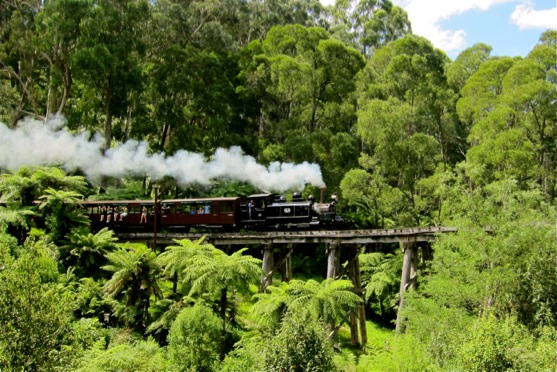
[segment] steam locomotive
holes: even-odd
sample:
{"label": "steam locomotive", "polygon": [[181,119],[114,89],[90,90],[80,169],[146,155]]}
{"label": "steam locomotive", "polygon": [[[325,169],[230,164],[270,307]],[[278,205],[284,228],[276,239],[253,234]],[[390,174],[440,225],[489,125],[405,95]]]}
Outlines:
{"label": "steam locomotive", "polygon": [[151,200],[119,200],[85,201],[81,203],[91,222],[92,231],[97,231],[107,226],[117,231],[174,231],[188,232],[192,230],[217,230],[228,231],[253,230],[257,231],[301,229],[343,229],[347,227],[347,222],[336,211],[337,198],[334,194],[330,203],[316,202],[312,195],[305,201],[299,192],[295,192],[290,200],[279,194],[270,193],[251,195],[247,197],[230,197]]}

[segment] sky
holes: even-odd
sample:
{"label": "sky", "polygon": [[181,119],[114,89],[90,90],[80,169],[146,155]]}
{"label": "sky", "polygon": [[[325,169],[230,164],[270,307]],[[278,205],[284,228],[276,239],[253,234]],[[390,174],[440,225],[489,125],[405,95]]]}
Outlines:
{"label": "sky", "polygon": [[[541,34],[548,29],[557,29],[557,0],[392,0],[393,4],[402,7],[408,14],[411,24],[413,33],[424,37],[431,41],[434,46],[444,51],[450,58],[455,59],[461,51],[477,43],[484,43],[492,46],[491,56],[526,56],[538,41]],[[320,0],[323,4],[328,5],[333,4],[335,0]]]}

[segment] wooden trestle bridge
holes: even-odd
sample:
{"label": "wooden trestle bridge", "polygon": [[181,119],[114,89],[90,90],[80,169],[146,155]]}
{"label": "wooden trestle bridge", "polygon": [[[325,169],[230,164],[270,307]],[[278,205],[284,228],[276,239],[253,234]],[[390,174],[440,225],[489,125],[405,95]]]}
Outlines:
{"label": "wooden trestle bridge", "polygon": [[[365,246],[384,243],[398,243],[404,253],[398,312],[396,327],[399,333],[402,329],[400,311],[404,306],[404,292],[411,288],[415,288],[416,284],[418,266],[423,264],[432,257],[431,244],[440,234],[456,232],[456,228],[444,227],[424,227],[415,228],[323,231],[292,231],[215,233],[156,233],[152,232],[116,233],[120,241],[143,242],[154,248],[174,244],[175,240],[188,239],[194,241],[206,236],[204,241],[226,251],[237,245],[261,250],[263,274],[261,280],[261,292],[272,283],[273,275],[280,274],[283,281],[289,281],[292,276],[291,258],[297,245],[316,244],[324,244],[327,255],[327,263],[326,274],[327,278],[338,278],[346,276],[353,282],[355,292],[363,295],[360,273],[359,256]],[[365,346],[367,342],[364,308],[362,304],[356,313],[350,315],[350,323],[352,344]],[[347,265],[341,266],[341,262],[347,262]]]}

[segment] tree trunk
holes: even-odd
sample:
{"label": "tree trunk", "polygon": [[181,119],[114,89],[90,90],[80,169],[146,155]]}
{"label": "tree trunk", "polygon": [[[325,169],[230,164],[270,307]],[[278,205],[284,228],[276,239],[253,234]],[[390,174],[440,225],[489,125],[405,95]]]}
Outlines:
{"label": "tree trunk", "polygon": [[227,288],[223,288],[221,291],[221,296],[220,303],[221,307],[220,311],[220,315],[223,321],[223,325],[222,330],[220,344],[220,361],[222,362],[223,361],[225,357],[226,337],[226,317],[227,295]]}

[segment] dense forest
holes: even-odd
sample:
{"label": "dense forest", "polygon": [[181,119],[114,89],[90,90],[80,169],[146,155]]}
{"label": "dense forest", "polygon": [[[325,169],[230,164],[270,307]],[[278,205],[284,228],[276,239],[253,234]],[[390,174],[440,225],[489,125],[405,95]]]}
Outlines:
{"label": "dense forest", "polygon": [[[0,370],[37,371],[556,371],[557,363],[557,30],[546,30],[526,57],[491,56],[490,45],[475,44],[452,60],[423,37],[414,35],[405,11],[386,0],[341,0],[326,8],[316,0],[59,0],[35,1],[7,0],[0,2]],[[257,246],[228,252],[203,241],[180,240],[158,252],[144,245],[119,242],[111,230],[92,231],[78,203],[84,198],[150,199],[155,185],[161,197],[248,195],[262,190],[243,179],[216,179],[204,183],[145,173],[116,174],[99,170],[96,178],[74,162],[34,161],[56,150],[50,140],[16,143],[18,131],[42,133],[35,124],[93,145],[100,155],[141,142],[148,153],[163,158],[187,152],[210,159],[218,149],[237,147],[262,164],[318,164],[329,194],[339,195],[339,211],[360,229],[451,225],[458,232],[439,236],[432,245],[432,258],[420,263],[416,287],[405,293],[401,328],[395,331],[402,266],[401,247],[384,243],[363,247],[359,257],[364,293],[355,293],[348,278],[325,279],[323,246],[300,247],[293,264],[295,277],[258,292],[262,271]],[[347,320],[363,303],[367,317],[367,344],[351,344]],[[321,192],[309,183],[301,190],[304,196]]]}

